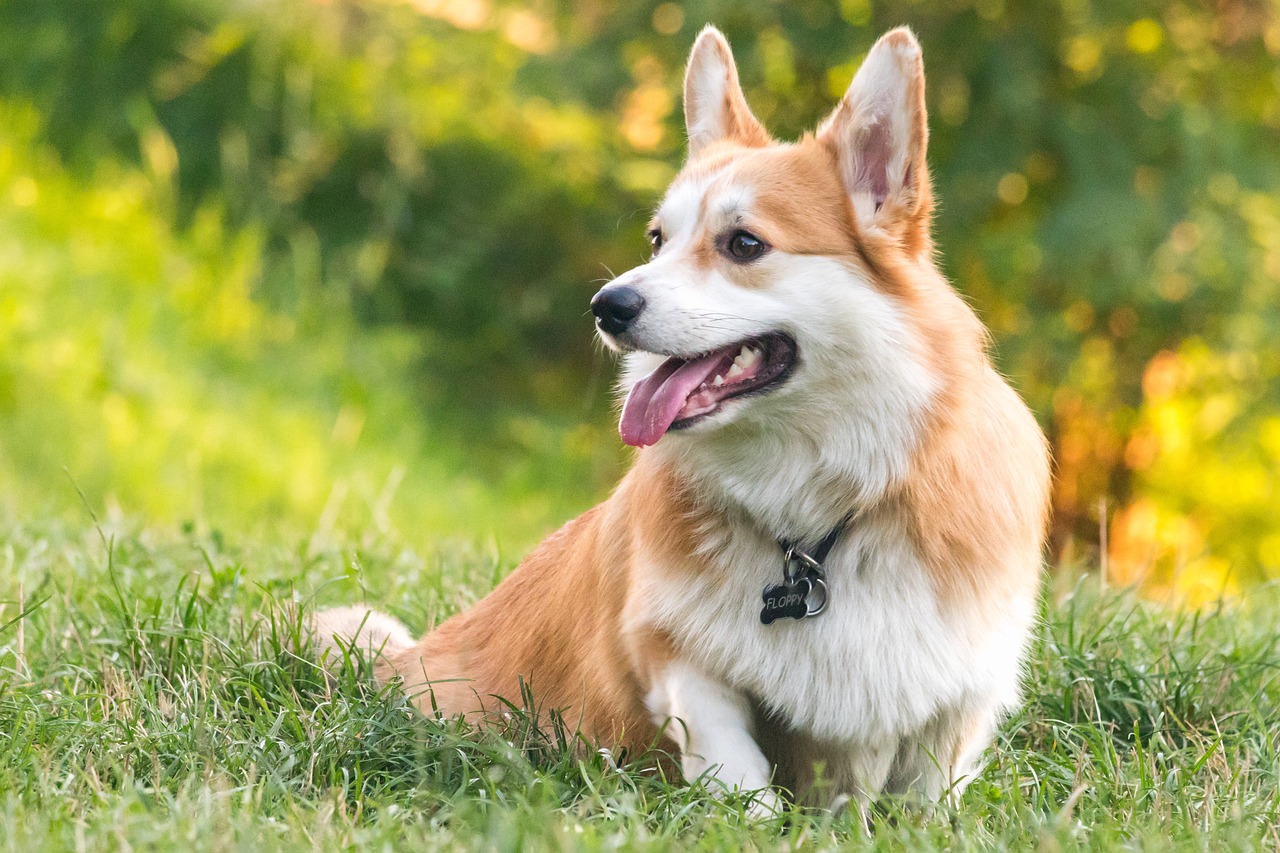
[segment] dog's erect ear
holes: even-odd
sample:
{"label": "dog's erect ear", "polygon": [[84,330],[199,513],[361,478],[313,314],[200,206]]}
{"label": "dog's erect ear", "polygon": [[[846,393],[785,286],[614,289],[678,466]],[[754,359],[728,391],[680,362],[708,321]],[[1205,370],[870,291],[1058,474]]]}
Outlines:
{"label": "dog's erect ear", "polygon": [[917,252],[927,246],[932,201],[926,159],[928,129],[924,96],[925,82],[921,49],[914,35],[906,28],[895,29],[881,37],[869,52],[839,105],[818,130],[818,137],[834,151],[860,227],[877,228],[895,235],[909,251]]}
{"label": "dog's erect ear", "polygon": [[693,159],[715,142],[728,139],[744,145],[756,147],[767,145],[771,139],[747,106],[739,81],[736,65],[728,42],[715,27],[708,25],[699,35],[691,51],[684,82],[684,107],[688,140],[689,159]]}

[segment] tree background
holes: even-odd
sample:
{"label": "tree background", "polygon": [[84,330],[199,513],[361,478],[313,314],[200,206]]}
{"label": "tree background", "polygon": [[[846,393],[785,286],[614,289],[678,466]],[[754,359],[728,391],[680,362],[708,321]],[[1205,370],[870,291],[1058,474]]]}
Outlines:
{"label": "tree background", "polygon": [[704,22],[716,22],[733,42],[750,103],[775,135],[794,138],[828,112],[879,32],[905,22],[919,34],[925,52],[942,267],[992,330],[996,361],[1041,417],[1056,458],[1054,559],[1103,564],[1111,578],[1196,602],[1280,574],[1280,2],[1187,3],[981,0],[635,3],[352,0],[11,0],[0,5],[0,508],[14,517],[58,516],[105,504],[110,513],[196,527],[289,527],[323,538],[332,529],[397,530],[425,540],[491,537],[516,550],[604,495],[629,459],[613,433],[612,362],[593,342],[586,303],[601,279],[644,260],[646,216],[684,155],[678,89],[687,48]]}

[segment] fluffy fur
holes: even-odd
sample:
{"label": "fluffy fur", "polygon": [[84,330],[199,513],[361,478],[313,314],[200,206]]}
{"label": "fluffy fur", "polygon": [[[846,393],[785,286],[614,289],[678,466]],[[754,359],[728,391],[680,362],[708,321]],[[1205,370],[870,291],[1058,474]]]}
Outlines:
{"label": "fluffy fur", "polygon": [[[665,242],[651,261],[617,279],[644,294],[645,309],[625,333],[605,341],[627,352],[622,391],[669,356],[692,356],[765,333],[784,332],[796,340],[799,361],[788,381],[767,394],[728,401],[715,414],[644,449],[611,498],[552,535],[483,601],[415,641],[390,617],[349,608],[319,614],[317,631],[323,644],[339,636],[378,650],[377,676],[401,679],[423,708],[482,721],[502,708],[495,696],[519,702],[522,678],[543,707],[557,708],[595,742],[620,750],[642,748],[665,736],[690,778],[705,775],[729,788],[757,791],[766,809],[779,792],[819,804],[842,792],[866,799],[888,792],[934,799],[964,787],[1001,714],[1017,701],[1021,661],[1033,625],[1049,479],[1044,437],[1024,404],[990,365],[983,326],[935,268],[929,231],[932,199],[925,159],[924,75],[919,45],[907,30],[890,31],[874,46],[841,103],[818,131],[790,145],[772,141],[745,104],[728,43],[709,27],[694,44],[684,88],[691,157],[654,216]],[[761,589],[781,578],[780,538],[815,543],[848,515],[853,519],[826,561],[830,607],[820,618],[760,624]],[[717,246],[732,228],[747,228],[771,247],[758,261],[734,264]]]}

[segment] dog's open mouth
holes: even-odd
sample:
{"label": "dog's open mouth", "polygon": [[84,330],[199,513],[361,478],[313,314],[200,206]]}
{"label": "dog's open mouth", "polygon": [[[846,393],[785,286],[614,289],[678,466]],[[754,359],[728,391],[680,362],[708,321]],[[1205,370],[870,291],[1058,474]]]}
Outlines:
{"label": "dog's open mouth", "polygon": [[671,357],[633,386],[624,404],[619,430],[624,443],[639,447],[648,446],[657,442],[668,430],[684,428],[717,411],[726,400],[768,391],[782,384],[790,374],[796,362],[796,345],[793,339],[783,333],[773,333],[726,346],[708,353],[687,358]]}

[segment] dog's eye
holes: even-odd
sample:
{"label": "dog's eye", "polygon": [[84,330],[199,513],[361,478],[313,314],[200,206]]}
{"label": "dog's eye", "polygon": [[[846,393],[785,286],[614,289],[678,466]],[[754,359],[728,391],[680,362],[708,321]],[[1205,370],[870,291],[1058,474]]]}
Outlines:
{"label": "dog's eye", "polygon": [[654,228],[649,231],[648,235],[652,248],[652,252],[655,256],[660,250],[663,243],[663,235],[660,229]]}
{"label": "dog's eye", "polygon": [[744,231],[736,231],[729,239],[727,246],[729,254],[735,259],[741,261],[753,260],[763,254],[766,248],[765,243],[751,234]]}

